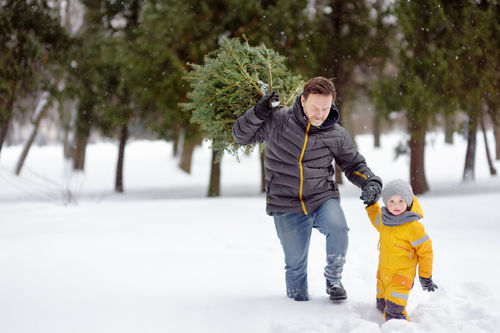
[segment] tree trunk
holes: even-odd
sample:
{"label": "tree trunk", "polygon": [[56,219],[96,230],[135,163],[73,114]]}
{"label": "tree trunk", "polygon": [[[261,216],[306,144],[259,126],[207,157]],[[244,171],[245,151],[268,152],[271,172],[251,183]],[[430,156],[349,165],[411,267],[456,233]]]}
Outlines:
{"label": "tree trunk", "polygon": [[495,140],[496,152],[496,160],[500,160],[500,115],[497,115],[493,122],[493,127]]}
{"label": "tree trunk", "polygon": [[413,189],[414,194],[421,194],[427,192],[429,189],[425,174],[425,165],[424,161],[425,151],[425,133],[426,129],[425,125],[423,125],[413,122],[409,130],[410,134],[410,140],[409,144],[410,150],[410,182]]}
{"label": "tree trunk", "polygon": [[174,131],[173,138],[174,136],[173,143],[173,157],[177,157],[179,152],[179,148],[180,142],[183,142],[184,131],[181,129],[176,128]]}
{"label": "tree trunk", "polygon": [[9,118],[1,125],[0,132],[0,153],[2,148],[4,142],[7,135],[8,130],[10,123],[10,115]]}
{"label": "tree trunk", "polygon": [[183,145],[179,167],[184,171],[189,174],[191,173],[192,157],[195,147],[197,144],[197,142],[192,140],[184,140]]}
{"label": "tree trunk", "polygon": [[9,127],[12,116],[13,109],[14,107],[14,103],[16,95],[17,81],[15,81],[11,86],[11,93],[10,98],[7,103],[6,106],[7,117],[6,118],[2,124],[0,130],[0,153],[3,146]]}
{"label": "tree trunk", "polygon": [[473,118],[469,118],[467,126],[467,135],[468,137],[466,154],[464,170],[463,177],[463,182],[469,182],[474,181],[475,177],[475,161],[476,141],[476,137],[477,121],[476,116],[471,117]]}
{"label": "tree trunk", "polygon": [[343,183],[342,172],[341,168],[335,162],[335,181],[337,184],[341,184]]}
{"label": "tree trunk", "polygon": [[[335,162],[335,182],[340,185],[341,184],[343,184],[342,171],[340,167]],[[338,124],[342,126],[342,115],[340,106],[340,102],[337,102],[338,107],[340,115],[340,120],[339,118]],[[339,92],[339,88],[336,87],[337,91],[337,93]]]}
{"label": "tree trunk", "polygon": [[71,148],[69,138],[69,129],[65,128],[64,127],[63,140],[63,156],[65,160],[69,160],[71,157]]}
{"label": "tree trunk", "polygon": [[[343,184],[342,169],[339,167],[337,163],[335,163],[335,182],[340,185],[341,184]],[[350,133],[353,143],[356,145],[352,130],[351,131],[347,131]],[[342,126],[342,124],[340,124],[340,119],[338,124]],[[345,112],[344,113],[345,115]]]}
{"label": "tree trunk", "polygon": [[202,137],[198,130],[191,127],[192,126],[188,126],[182,130],[183,134],[181,138],[182,148],[181,157],[179,167],[187,173],[191,173],[192,156],[196,145],[200,145],[202,142]]}
{"label": "tree trunk", "polygon": [[492,176],[497,174],[497,172],[493,163],[491,156],[487,139],[485,124],[483,115],[481,115],[480,118],[480,122],[483,134],[484,141],[488,164],[489,165],[490,175],[492,175]]}
{"label": "tree trunk", "polygon": [[70,143],[71,113],[69,119],[65,118],[68,113],[67,108],[68,104],[65,100],[65,102],[59,104],[60,123],[62,124],[63,136],[62,141],[63,139],[63,155],[65,160],[67,160],[71,159],[72,148]]}
{"label": "tree trunk", "polygon": [[84,104],[83,106],[81,105],[77,111],[75,118],[75,133],[73,147],[73,169],[82,171],[84,170],[86,145],[87,145],[91,130],[92,123],[91,116],[91,111],[86,109],[90,106]]}
{"label": "tree trunk", "polygon": [[[341,66],[332,66],[333,70],[333,76],[335,79],[336,99],[334,102],[338,109],[340,117],[337,123],[342,126],[343,124],[343,117],[344,113],[342,107],[342,88],[346,81],[346,75],[340,72]],[[335,162],[335,181],[338,185],[343,184],[342,171],[339,166]],[[340,24],[339,20],[336,20],[335,26],[337,32],[339,27],[338,24]],[[343,3],[336,3],[337,7],[339,6],[339,13]],[[330,55],[332,60],[338,57],[334,55]],[[339,55],[338,58],[342,58]]]}
{"label": "tree trunk", "polygon": [[220,177],[221,171],[220,160],[217,159],[218,155],[217,157],[218,152],[212,149],[212,157],[211,166],[210,179],[208,193],[208,197],[216,197],[220,196]]}
{"label": "tree trunk", "polygon": [[179,137],[176,135],[173,140],[173,148],[172,153],[173,157],[177,157],[178,155],[178,149],[179,141]]}
{"label": "tree trunk", "polygon": [[449,115],[448,115],[446,116],[445,117],[445,129],[444,127],[445,133],[445,143],[449,144],[453,144],[453,137],[455,130],[455,119],[453,116]]}
{"label": "tree trunk", "polygon": [[85,160],[85,155],[86,145],[88,140],[88,136],[87,136],[82,133],[78,133],[77,131],[76,140],[73,150],[73,169],[82,171],[84,170]]}
{"label": "tree trunk", "polygon": [[34,122],[34,127],[30,136],[27,141],[21,154],[16,167],[15,172],[16,175],[19,175],[21,171],[29,151],[36,137],[41,121],[47,112],[51,104],[51,100],[47,101],[43,108],[38,114]]}
{"label": "tree trunk", "polygon": [[374,121],[373,126],[374,126],[373,130],[374,140],[374,146],[375,148],[379,148],[381,146],[380,142],[381,132],[381,115],[378,113],[380,112],[375,112]]}
{"label": "tree trunk", "polygon": [[119,149],[117,165],[116,173],[115,186],[115,192],[124,193],[123,180],[123,171],[124,159],[125,149],[128,137],[128,125],[121,125],[120,132],[120,136]]}
{"label": "tree trunk", "polygon": [[259,152],[260,157],[261,175],[261,193],[264,193],[266,189],[266,181],[265,162],[265,149],[267,149],[263,146],[260,146],[263,148],[259,148],[260,152]]}

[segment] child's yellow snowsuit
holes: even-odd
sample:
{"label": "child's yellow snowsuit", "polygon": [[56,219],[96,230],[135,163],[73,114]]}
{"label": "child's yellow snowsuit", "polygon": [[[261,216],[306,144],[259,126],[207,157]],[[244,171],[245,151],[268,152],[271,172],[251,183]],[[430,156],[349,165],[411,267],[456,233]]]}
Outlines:
{"label": "child's yellow snowsuit", "polygon": [[[380,248],[379,263],[377,274],[377,308],[384,313],[386,320],[398,318],[409,320],[406,310],[406,306],[409,293],[413,285],[417,264],[419,268],[418,272],[420,277],[429,278],[432,274],[433,251],[431,240],[425,231],[422,223],[418,221],[413,221],[394,226],[384,225],[381,208],[378,203],[365,208],[371,221],[380,234],[379,243]],[[411,211],[418,214],[423,218],[423,213],[420,204],[414,196]]]}

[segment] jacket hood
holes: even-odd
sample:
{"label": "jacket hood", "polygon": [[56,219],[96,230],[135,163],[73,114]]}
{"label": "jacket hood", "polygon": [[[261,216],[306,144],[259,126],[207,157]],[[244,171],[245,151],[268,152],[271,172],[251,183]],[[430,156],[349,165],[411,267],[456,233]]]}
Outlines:
{"label": "jacket hood", "polygon": [[414,195],[413,200],[412,207],[410,211],[415,213],[421,216],[422,219],[424,216],[423,211],[419,203],[419,202],[415,196]]}
{"label": "jacket hood", "polygon": [[[306,128],[309,121],[308,120],[304,112],[303,108],[301,104],[301,100],[302,92],[297,97],[293,106],[293,111],[296,117],[304,128]],[[336,106],[332,104],[330,111],[324,123],[319,126],[319,129],[327,128],[332,126],[338,122],[340,118],[340,113]]]}

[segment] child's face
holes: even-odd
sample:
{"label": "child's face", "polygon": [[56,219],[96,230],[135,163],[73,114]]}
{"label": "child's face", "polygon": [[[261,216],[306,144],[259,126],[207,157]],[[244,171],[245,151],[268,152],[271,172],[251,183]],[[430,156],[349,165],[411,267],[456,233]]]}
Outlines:
{"label": "child's face", "polygon": [[391,214],[396,215],[396,216],[401,214],[405,212],[407,208],[407,204],[406,203],[401,196],[395,195],[397,196],[393,196],[388,200],[387,204],[387,208]]}

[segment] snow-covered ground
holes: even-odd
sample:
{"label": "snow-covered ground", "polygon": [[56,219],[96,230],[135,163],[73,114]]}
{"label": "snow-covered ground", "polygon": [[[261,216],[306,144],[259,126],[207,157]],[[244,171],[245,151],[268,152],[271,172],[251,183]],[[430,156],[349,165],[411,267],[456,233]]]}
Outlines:
{"label": "snow-covered ground", "polygon": [[[233,157],[225,156],[222,163],[222,198],[206,198],[210,158],[207,144],[195,151],[192,175],[179,171],[168,142],[131,141],[126,150],[125,173],[125,194],[112,193],[117,150],[116,144],[101,143],[88,146],[85,177],[72,175],[63,160],[61,146],[33,147],[20,178],[11,174],[22,147],[3,147],[0,160],[0,333],[129,332],[436,332],[498,332],[500,325],[500,286],[499,280],[500,222],[497,206],[500,201],[500,178],[489,176],[482,140],[478,140],[475,184],[461,184],[466,142],[458,135],[453,146],[444,145],[442,135],[429,133],[426,157],[426,171],[431,191],[419,197],[425,216],[424,223],[434,245],[434,279],[440,290],[431,294],[422,291],[417,281],[410,295],[408,309],[412,322],[392,321],[386,323],[375,308],[375,283],[378,233],[371,227],[359,197],[361,191],[350,184],[341,185],[342,203],[350,228],[350,243],[343,281],[350,298],[343,304],[332,304],[324,291],[323,267],[325,263],[324,238],[314,231],[310,251],[309,272],[310,302],[296,302],[285,297],[283,257],[272,219],[265,214],[264,196],[259,193],[260,177],[259,161],[255,152],[237,162]],[[357,142],[370,167],[386,181],[397,178],[408,179],[408,157],[394,158],[394,148],[402,138],[398,133],[382,137],[382,149],[373,149],[371,136],[358,136]],[[64,191],[69,188],[77,203],[64,204]]]}

